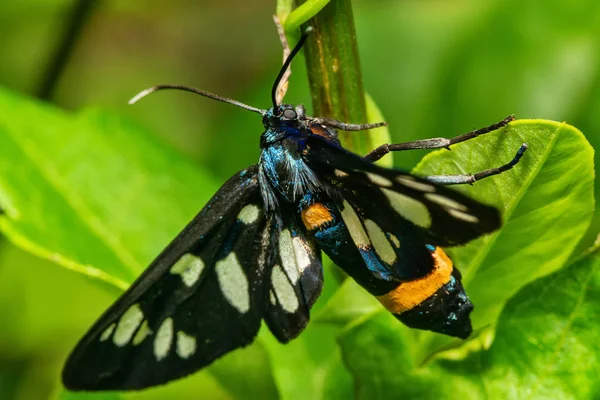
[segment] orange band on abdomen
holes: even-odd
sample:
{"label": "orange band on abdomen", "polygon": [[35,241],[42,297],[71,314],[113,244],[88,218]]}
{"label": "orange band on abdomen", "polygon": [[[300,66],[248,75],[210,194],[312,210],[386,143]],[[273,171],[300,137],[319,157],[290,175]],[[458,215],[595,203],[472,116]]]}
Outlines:
{"label": "orange band on abdomen", "polygon": [[453,268],[452,262],[446,254],[441,248],[437,247],[432,254],[434,261],[434,266],[432,271],[427,275],[421,278],[415,280],[402,283],[394,289],[384,295],[376,297],[387,310],[395,314],[399,314],[409,310],[420,304],[431,296],[444,285],[450,281]]}

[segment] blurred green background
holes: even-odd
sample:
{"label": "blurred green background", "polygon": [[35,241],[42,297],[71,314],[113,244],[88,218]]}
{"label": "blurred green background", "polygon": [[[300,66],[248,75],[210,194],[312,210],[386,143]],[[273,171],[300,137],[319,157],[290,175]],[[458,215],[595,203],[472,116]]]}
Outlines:
{"label": "blurred green background", "polygon": [[[595,1],[524,1],[511,0],[379,1],[359,0],[354,2],[356,26],[365,87],[386,117],[394,141],[454,135],[490,124],[514,113],[519,118],[543,118],[566,122],[579,128],[596,148],[600,140],[600,5]],[[271,19],[275,9],[275,1],[208,0],[164,1],[98,1],[82,31],[50,101],[67,110],[103,108],[136,122],[222,182],[236,171],[258,161],[258,139],[263,127],[257,115],[179,91],[160,93],[130,107],[126,101],[140,90],[157,83],[176,83],[192,85],[260,107],[269,107],[269,89],[281,62],[281,50]],[[22,252],[0,237],[0,399],[42,399],[56,393],[58,372],[69,349],[114,297],[114,292],[107,292],[82,277]],[[0,1],[0,86],[35,97],[40,91],[75,2],[63,0]],[[295,62],[287,100],[294,103],[310,102],[303,61]],[[395,157],[395,165],[411,169],[425,153],[413,152]],[[582,247],[592,243],[600,227],[597,216]]]}

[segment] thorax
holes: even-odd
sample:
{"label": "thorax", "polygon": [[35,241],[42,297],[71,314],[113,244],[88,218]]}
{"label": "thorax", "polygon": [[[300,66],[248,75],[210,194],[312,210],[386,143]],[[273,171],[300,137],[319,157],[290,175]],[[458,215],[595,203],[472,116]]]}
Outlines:
{"label": "thorax", "polygon": [[259,178],[264,199],[268,207],[273,206],[280,201],[295,203],[301,199],[308,191],[318,190],[320,184],[318,178],[302,156],[306,148],[303,138],[299,136],[289,136],[284,139],[270,144],[262,149],[259,164]]}
{"label": "thorax", "polygon": [[328,140],[337,141],[335,133],[318,124],[312,119],[306,117],[303,106],[294,106],[283,104],[266,111],[262,118],[266,131],[261,135],[260,146],[262,150],[259,162],[259,179],[261,190],[267,209],[274,208],[281,201],[297,204],[306,194],[319,192],[324,190],[322,184],[306,159],[305,155],[309,150],[307,143],[310,137],[316,135],[321,136]]}

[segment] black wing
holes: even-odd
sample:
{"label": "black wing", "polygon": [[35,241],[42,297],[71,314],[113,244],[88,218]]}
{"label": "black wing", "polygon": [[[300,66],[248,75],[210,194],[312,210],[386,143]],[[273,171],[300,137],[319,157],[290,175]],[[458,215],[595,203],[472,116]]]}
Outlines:
{"label": "black wing", "polygon": [[63,384],[71,390],[124,390],[139,389],[164,383],[191,373],[207,365],[230,350],[250,344],[257,334],[267,298],[267,279],[271,280],[265,263],[259,262],[262,247],[261,235],[267,224],[257,181],[257,168],[254,166],[235,175],[222,187],[204,208],[158,257],[136,281],[100,318],[78,344],[69,357],[63,372]]}
{"label": "black wing", "polygon": [[399,170],[380,167],[355,154],[334,145],[316,136],[311,136],[307,141],[309,149],[305,155],[311,166],[318,174],[343,187],[349,182],[360,188],[362,197],[368,198],[375,193],[384,195],[386,201],[382,204],[390,211],[388,215],[399,215],[420,229],[429,243],[441,246],[450,246],[464,244],[482,235],[497,230],[501,225],[501,218],[497,209],[480,203],[453,190]]}
{"label": "black wing", "polygon": [[380,167],[356,155],[317,137],[308,138],[308,148],[304,156],[312,169],[332,187],[331,191],[339,195],[333,197],[356,246],[361,250],[361,255],[369,268],[378,278],[408,280],[427,275],[432,269],[431,255],[427,245],[444,246],[463,244],[475,238],[498,229],[501,223],[500,216],[495,208],[484,205],[457,192],[402,171]]}

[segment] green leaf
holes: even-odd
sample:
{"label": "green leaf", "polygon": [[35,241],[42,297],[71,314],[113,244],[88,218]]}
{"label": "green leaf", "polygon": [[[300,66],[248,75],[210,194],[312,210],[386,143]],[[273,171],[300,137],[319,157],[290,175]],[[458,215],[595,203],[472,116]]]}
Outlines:
{"label": "green leaf", "polygon": [[340,331],[340,327],[328,324],[321,324],[317,316],[324,306],[329,304],[328,299],[337,295],[340,284],[335,280],[336,275],[340,270],[324,255],[323,260],[324,274],[326,282],[321,295],[311,311],[311,321],[299,337],[284,345],[280,343],[266,330],[261,330],[261,338],[274,366],[273,373],[282,399],[291,400],[313,398],[330,398],[327,393],[348,393],[352,387],[351,376],[342,365],[339,349],[335,340]]}
{"label": "green leaf", "polygon": [[[372,149],[374,149],[384,144],[392,143],[389,128],[388,126],[383,126],[378,128],[369,130],[368,134],[370,138]],[[385,121],[383,114],[372,97],[366,93],[365,98],[367,118],[368,123],[376,123]],[[391,153],[376,162],[378,164],[384,167],[390,168],[393,167],[393,153]]]}
{"label": "green leaf", "polygon": [[[299,6],[286,16],[285,14],[285,30],[288,32],[293,32],[301,27],[300,26],[318,14],[331,0],[308,0]],[[284,5],[279,5],[281,3],[285,3],[280,0],[278,1],[278,9],[287,10]]]}
{"label": "green leaf", "polygon": [[55,398],[57,400],[121,400],[124,398],[116,393],[77,393],[65,391],[61,391]]}
{"label": "green leaf", "polygon": [[[250,396],[251,397],[263,399],[275,399],[279,398],[278,391],[275,382],[274,373],[271,369],[271,358],[263,336],[271,335],[266,327],[262,327],[260,339],[252,345],[244,349],[231,352],[230,354],[215,361],[210,367],[210,372],[225,389],[236,399],[244,399]],[[289,364],[284,362],[283,365]]]}
{"label": "green leaf", "polygon": [[201,207],[217,187],[208,175],[174,152],[167,149],[136,126],[113,116],[97,111],[76,115],[0,90],[0,205],[6,213],[0,217],[0,228],[13,243],[37,255],[94,278],[102,279],[122,289],[136,276]]}
{"label": "green leaf", "polygon": [[[11,242],[29,252],[95,279],[115,295],[130,282],[191,219],[217,188],[210,176],[179,155],[162,145],[138,127],[115,116],[97,110],[75,115],[0,89],[0,205],[4,212],[0,217],[0,229]],[[184,399],[192,386],[205,388],[208,397],[223,397],[242,398],[253,393],[261,397],[278,398],[268,360],[260,342],[250,347],[234,353],[230,361],[253,370],[252,384],[248,383],[248,372],[233,368],[221,368],[219,362],[201,373],[161,388],[145,391],[143,398],[161,397],[163,392]],[[81,394],[72,394],[71,399]]]}
{"label": "green leaf", "polygon": [[381,311],[381,305],[373,296],[359,286],[351,279],[346,279],[337,291],[317,313],[313,313],[312,322],[337,324],[342,326],[356,319],[368,317],[368,314]]}
{"label": "green leaf", "polygon": [[[500,231],[474,241],[463,247],[448,249],[456,266],[462,271],[465,287],[475,306],[472,316],[475,331],[481,330],[494,323],[507,300],[526,284],[563,267],[589,224],[594,209],[593,186],[593,151],[581,133],[569,125],[546,121],[524,121],[513,122],[507,128],[452,147],[452,151],[442,150],[429,154],[416,169],[416,173],[423,175],[455,174],[477,172],[509,161],[523,142],[528,142],[529,148],[522,160],[512,171],[478,182],[472,186],[465,185],[455,188],[484,203],[498,207],[503,212],[504,226]],[[320,320],[345,324],[351,322],[368,324],[368,320],[385,321],[397,334],[397,340],[410,342],[413,363],[421,363],[442,349],[460,346],[460,342],[442,335],[408,330],[394,319],[378,315],[387,312],[380,307],[373,311],[376,306],[355,283],[346,283],[318,316]]]}
{"label": "green leaf", "polygon": [[[459,248],[449,249],[449,254],[463,274],[463,283],[476,308],[472,315],[475,331],[495,322],[506,301],[526,284],[563,267],[590,224],[594,209],[594,175],[593,150],[581,132],[568,124],[537,120],[521,120],[512,123],[502,131],[451,147],[452,151],[438,151],[425,157],[414,171],[421,175],[454,174],[476,172],[508,162],[523,142],[530,146],[519,164],[511,171],[491,179],[485,179],[470,187],[463,185],[456,189],[482,202],[497,207],[503,214],[504,225],[501,230]],[[448,339],[432,334],[423,334],[422,338],[425,355],[447,343]]]}
{"label": "green leaf", "polygon": [[326,392],[346,392],[351,386],[351,377],[342,364],[338,347],[335,338],[340,331],[339,327],[311,322],[298,338],[282,346],[270,333],[263,338],[274,365],[274,373],[282,399],[291,400],[297,400],[317,398],[323,398]]}
{"label": "green leaf", "polygon": [[597,250],[573,265],[524,287],[507,305],[499,319],[495,341],[488,350],[480,348],[475,340],[461,352],[449,353],[426,365],[417,365],[410,356],[412,343],[390,325],[391,316],[382,313],[370,321],[351,328],[340,338],[344,359],[356,378],[357,398],[374,399],[408,398],[413,399],[479,399],[483,398],[574,399],[598,398],[600,391],[597,374],[597,367],[600,361],[600,346],[597,340],[597,322],[600,316],[600,256]]}

